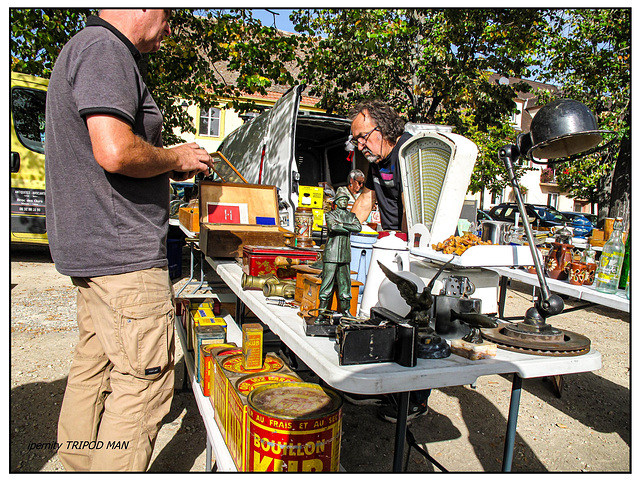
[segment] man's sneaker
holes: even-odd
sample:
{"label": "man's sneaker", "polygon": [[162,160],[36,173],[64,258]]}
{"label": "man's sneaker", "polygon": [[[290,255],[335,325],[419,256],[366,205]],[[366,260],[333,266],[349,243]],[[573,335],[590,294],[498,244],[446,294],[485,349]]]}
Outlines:
{"label": "man's sneaker", "polygon": [[[387,405],[381,406],[378,410],[378,416],[385,421],[392,423],[397,423],[398,407],[395,403],[392,403]],[[418,404],[410,401],[409,406],[407,420],[408,422],[413,420],[420,416],[425,415],[428,411],[428,406],[426,401],[422,404]]]}
{"label": "man's sneaker", "polygon": [[359,406],[364,406],[373,405],[380,406],[388,402],[386,396],[380,395],[365,395],[342,392],[344,398],[348,403]]}

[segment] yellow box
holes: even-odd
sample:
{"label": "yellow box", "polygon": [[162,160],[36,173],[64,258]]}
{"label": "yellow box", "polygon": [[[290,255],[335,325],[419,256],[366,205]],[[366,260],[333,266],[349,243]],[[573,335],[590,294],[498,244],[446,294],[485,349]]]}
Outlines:
{"label": "yellow box", "polygon": [[212,318],[216,316],[213,310],[213,306],[208,303],[204,303],[196,308],[190,307],[190,311],[194,319],[205,318]]}
{"label": "yellow box", "polygon": [[313,218],[313,223],[312,230],[315,231],[321,231],[324,224],[324,209],[320,208],[314,208],[313,210],[312,208]]}
{"label": "yellow box", "polygon": [[263,328],[261,324],[257,323],[245,323],[242,327],[242,339],[243,367],[246,369],[260,369],[263,364]]}
{"label": "yellow box", "polygon": [[199,233],[200,229],[200,224],[199,207],[180,207],[178,215],[179,217],[179,223],[185,227],[189,232]]}
{"label": "yellow box", "polygon": [[304,186],[299,186],[298,191],[298,206],[302,207],[321,208],[323,207],[324,192],[322,187]]}

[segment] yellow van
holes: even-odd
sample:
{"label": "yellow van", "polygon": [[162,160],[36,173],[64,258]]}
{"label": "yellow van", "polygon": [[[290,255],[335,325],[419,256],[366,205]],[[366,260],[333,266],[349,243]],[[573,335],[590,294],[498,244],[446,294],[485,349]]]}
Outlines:
{"label": "yellow van", "polygon": [[11,178],[10,189],[10,242],[48,244],[45,221],[45,163],[44,147],[45,135],[45,105],[48,80],[24,74],[11,72],[10,101],[11,134],[10,167]]}

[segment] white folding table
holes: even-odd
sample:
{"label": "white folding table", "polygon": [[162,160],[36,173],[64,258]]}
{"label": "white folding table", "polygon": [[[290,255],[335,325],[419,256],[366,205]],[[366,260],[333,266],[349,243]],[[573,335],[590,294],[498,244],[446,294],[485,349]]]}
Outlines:
{"label": "white folding table", "polygon": [[[580,309],[595,304],[611,308],[625,312],[630,312],[630,303],[625,294],[624,290],[619,289],[617,294],[607,294],[597,291],[593,285],[589,286],[583,286],[573,285],[568,282],[550,278],[546,279],[549,291],[568,296],[588,303],[570,310]],[[507,283],[509,279],[513,279],[531,286],[539,287],[539,281],[537,275],[529,273],[519,268],[499,267],[487,267],[500,275],[499,304],[498,318],[504,318],[504,301],[507,289]],[[570,312],[569,308],[563,312]]]}
{"label": "white folding table", "polygon": [[238,298],[312,370],[330,386],[341,391],[359,394],[383,394],[398,393],[400,398],[393,467],[394,471],[401,471],[405,440],[409,395],[411,391],[462,385],[473,384],[479,376],[514,373],[503,460],[502,471],[510,471],[514,445],[522,379],[595,371],[602,366],[600,353],[594,350],[579,356],[538,356],[499,349],[495,358],[472,361],[454,354],[444,359],[419,359],[416,367],[409,368],[390,362],[341,366],[338,359],[337,345],[335,340],[325,337],[310,337],[305,334],[302,320],[294,309],[267,304],[266,299],[261,291],[243,290],[241,286],[242,269],[235,261],[214,259],[207,257],[207,261]]}

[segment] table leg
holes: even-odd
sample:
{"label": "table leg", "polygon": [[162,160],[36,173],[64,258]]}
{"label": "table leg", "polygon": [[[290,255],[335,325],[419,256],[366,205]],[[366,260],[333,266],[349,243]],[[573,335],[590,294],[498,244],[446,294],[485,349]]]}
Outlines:
{"label": "table leg", "polygon": [[212,469],[212,447],[211,442],[208,436],[206,436],[206,458],[205,467],[207,472],[210,472]]}
{"label": "table leg", "polygon": [[395,472],[401,472],[403,468],[402,469],[405,442],[407,429],[407,422],[410,392],[402,392],[398,395],[399,397],[398,410],[394,451],[393,470]]}
{"label": "table leg", "polygon": [[190,250],[190,276],[186,283],[184,284],[176,294],[176,297],[179,297],[183,290],[189,285],[190,285],[194,278],[194,249],[193,242],[189,242]]}
{"label": "table leg", "polygon": [[241,301],[240,297],[236,297],[236,303],[235,314],[236,322],[241,328],[244,323],[245,317],[245,312],[246,306],[242,300]]}
{"label": "table leg", "polygon": [[507,291],[507,286],[510,279],[506,276],[500,276],[499,289],[498,312],[498,316],[501,320],[504,316],[504,310]]}
{"label": "table leg", "polygon": [[521,394],[522,378],[515,372],[512,383],[512,390],[509,411],[503,458],[502,471],[505,472],[510,472],[512,463],[518,414]]}

